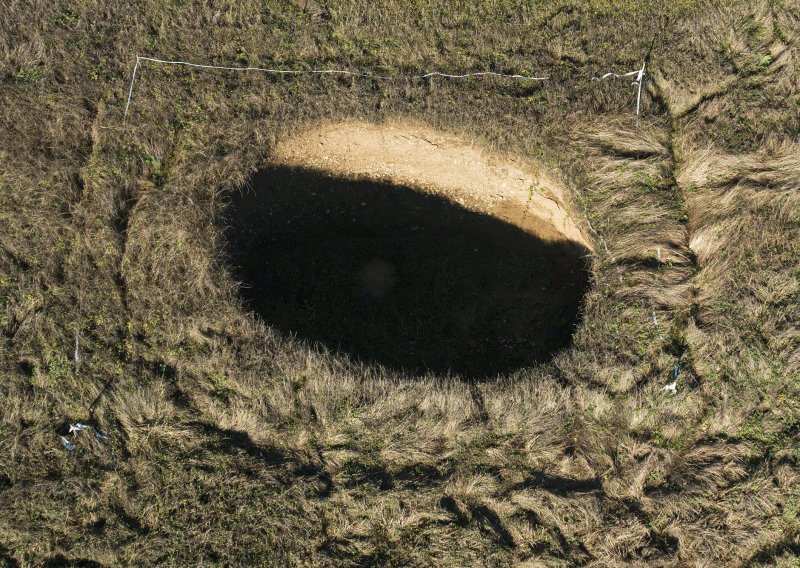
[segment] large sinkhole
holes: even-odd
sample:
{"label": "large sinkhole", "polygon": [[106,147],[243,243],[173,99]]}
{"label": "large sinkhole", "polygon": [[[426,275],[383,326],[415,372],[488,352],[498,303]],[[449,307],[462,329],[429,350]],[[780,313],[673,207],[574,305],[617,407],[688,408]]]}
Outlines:
{"label": "large sinkhole", "polygon": [[[252,177],[247,190],[233,194],[228,211],[228,236],[230,259],[248,305],[271,326],[283,333],[316,342],[368,364],[373,362],[408,372],[454,373],[471,378],[490,377],[544,361],[570,343],[588,281],[586,245],[564,238],[547,238],[523,227],[536,218],[520,207],[516,223],[460,202],[456,197],[407,183],[344,174],[335,167],[320,168],[307,154],[299,163],[278,159]],[[495,210],[511,211],[505,198]],[[354,152],[334,143],[331,151]],[[335,162],[347,171],[347,158]],[[531,196],[519,204],[530,207]]]}

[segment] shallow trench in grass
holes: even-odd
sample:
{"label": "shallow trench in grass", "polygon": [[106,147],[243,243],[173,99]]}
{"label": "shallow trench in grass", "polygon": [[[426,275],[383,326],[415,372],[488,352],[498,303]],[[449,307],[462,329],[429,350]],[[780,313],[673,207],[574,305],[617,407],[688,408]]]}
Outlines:
{"label": "shallow trench in grass", "polygon": [[[277,331],[321,344],[369,364],[376,363],[407,372],[455,373],[466,378],[487,378],[545,361],[570,344],[589,282],[588,246],[566,214],[553,216],[553,202],[565,212],[561,196],[552,194],[552,184],[517,163],[498,164],[494,156],[455,137],[415,126],[416,141],[406,142],[409,126],[382,127],[357,123],[322,128],[293,139],[289,145],[279,146],[268,165],[252,177],[246,190],[233,194],[227,212],[229,258],[247,304]],[[451,149],[440,156],[430,156],[434,147]],[[536,212],[537,204],[550,209],[549,216]],[[344,133],[350,135],[344,145],[335,138]]]}

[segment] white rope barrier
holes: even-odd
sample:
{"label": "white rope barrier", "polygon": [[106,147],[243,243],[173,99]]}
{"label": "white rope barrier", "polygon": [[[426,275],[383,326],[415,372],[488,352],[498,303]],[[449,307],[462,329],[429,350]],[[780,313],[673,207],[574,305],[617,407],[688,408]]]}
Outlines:
{"label": "white rope barrier", "polygon": [[[518,79],[530,81],[547,81],[549,77],[539,77],[517,74],[505,74],[487,71],[458,74],[449,74],[436,71],[418,75],[404,75],[390,76],[345,70],[329,70],[323,69],[295,70],[255,67],[239,67],[202,64],[176,60],[164,60],[142,56],[136,56],[136,60],[132,75],[126,104],[124,112],[124,119],[126,118],[131,104],[134,87],[140,63],[144,61],[167,65],[183,66],[192,68],[227,71],[251,71],[271,74],[292,75],[312,74],[325,75],[340,75],[366,78],[376,80],[388,80],[401,78],[414,79],[424,79],[434,77],[439,77],[457,79],[490,76],[509,79]],[[641,97],[646,65],[646,60],[640,69],[621,74],[611,72],[598,77],[592,77],[591,80],[599,82],[609,78],[623,78],[637,76],[632,85],[637,87],[636,112],[637,118],[641,111]]]}
{"label": "white rope barrier", "polygon": [[448,78],[463,78],[479,76],[495,76],[503,78],[510,78],[540,81],[549,79],[549,77],[532,77],[523,75],[515,74],[512,75],[493,72],[477,72],[462,74],[449,74],[438,72],[431,72],[417,77],[426,78],[437,76]]}
{"label": "white rope barrier", "polygon": [[461,74],[449,74],[438,72],[431,72],[420,75],[407,75],[389,76],[344,70],[322,70],[318,69],[302,70],[292,70],[255,67],[233,67],[202,64],[173,60],[163,60],[149,57],[137,56],[130,84],[127,101],[124,113],[126,119],[131,102],[136,78],[140,63],[146,61],[160,64],[182,66],[193,68],[228,71],[251,71],[272,74],[292,75],[313,74],[341,75],[365,78],[376,80],[388,80],[400,78],[412,78],[423,79],[436,76],[456,79],[485,76],[493,76],[501,78],[518,79],[533,81],[545,81],[550,77],[535,77],[517,74],[505,74],[493,72],[476,72]]}

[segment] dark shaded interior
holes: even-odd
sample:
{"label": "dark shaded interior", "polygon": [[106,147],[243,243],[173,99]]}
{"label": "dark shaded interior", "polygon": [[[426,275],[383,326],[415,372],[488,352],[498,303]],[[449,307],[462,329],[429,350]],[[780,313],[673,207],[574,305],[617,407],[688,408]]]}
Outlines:
{"label": "dark shaded interior", "polygon": [[468,378],[485,378],[543,361],[569,344],[589,281],[585,247],[572,243],[549,243],[496,218],[471,211],[447,199],[397,184],[335,178],[313,170],[271,167],[256,173],[248,190],[233,195],[228,210],[229,254],[235,276],[244,283],[242,292],[252,309],[276,330],[322,344],[368,363],[377,363],[409,372],[452,372]]}

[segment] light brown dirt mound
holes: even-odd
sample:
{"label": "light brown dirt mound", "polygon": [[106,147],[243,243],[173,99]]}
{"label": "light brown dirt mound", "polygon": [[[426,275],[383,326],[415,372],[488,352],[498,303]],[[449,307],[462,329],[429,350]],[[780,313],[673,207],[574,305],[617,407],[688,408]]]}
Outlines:
{"label": "light brown dirt mound", "polygon": [[572,241],[593,249],[567,210],[565,192],[536,164],[531,161],[487,150],[457,136],[440,132],[418,123],[394,122],[379,125],[354,121],[318,126],[279,143],[271,159],[273,165],[314,169],[343,177],[378,180],[410,186],[427,192],[443,195],[469,209],[494,216],[548,241]]}

